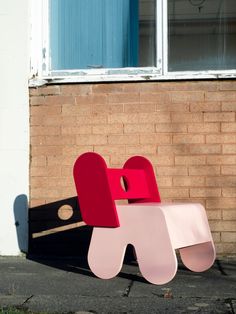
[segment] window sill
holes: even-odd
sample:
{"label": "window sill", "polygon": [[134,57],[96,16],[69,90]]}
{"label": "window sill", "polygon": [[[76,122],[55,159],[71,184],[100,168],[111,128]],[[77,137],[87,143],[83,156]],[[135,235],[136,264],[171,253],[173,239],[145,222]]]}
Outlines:
{"label": "window sill", "polygon": [[37,87],[45,85],[54,84],[82,83],[121,82],[131,82],[138,81],[136,82],[155,81],[192,80],[213,79],[236,79],[236,70],[226,71],[214,71],[192,72],[172,72],[165,75],[160,74],[157,69],[149,68],[151,69],[146,68],[142,70],[138,69],[119,69],[109,70],[105,69],[82,71],[61,71],[53,72],[49,75],[33,77],[29,79],[29,87]]}

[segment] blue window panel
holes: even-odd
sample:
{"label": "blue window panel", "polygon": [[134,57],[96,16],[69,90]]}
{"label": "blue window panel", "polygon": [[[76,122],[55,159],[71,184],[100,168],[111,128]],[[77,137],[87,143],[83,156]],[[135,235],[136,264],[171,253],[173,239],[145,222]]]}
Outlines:
{"label": "blue window panel", "polygon": [[110,68],[133,67],[138,66],[138,45],[139,28],[138,21],[138,0],[50,0],[50,42],[51,70],[76,69],[99,68]]}

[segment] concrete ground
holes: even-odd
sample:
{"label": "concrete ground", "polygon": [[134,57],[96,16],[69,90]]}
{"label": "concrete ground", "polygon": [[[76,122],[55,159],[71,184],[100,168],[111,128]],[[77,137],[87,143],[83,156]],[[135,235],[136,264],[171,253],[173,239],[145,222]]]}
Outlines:
{"label": "concrete ground", "polygon": [[159,286],[150,284],[143,279],[135,262],[124,265],[120,274],[115,278],[108,280],[102,280],[95,277],[88,268],[87,262],[80,259],[39,259],[35,258],[27,259],[23,257],[0,257],[0,308],[15,306],[19,308],[35,312],[62,313],[167,313],[236,313],[236,259],[217,260],[211,269],[203,273],[194,273],[189,271],[181,265],[175,278],[167,284]]}

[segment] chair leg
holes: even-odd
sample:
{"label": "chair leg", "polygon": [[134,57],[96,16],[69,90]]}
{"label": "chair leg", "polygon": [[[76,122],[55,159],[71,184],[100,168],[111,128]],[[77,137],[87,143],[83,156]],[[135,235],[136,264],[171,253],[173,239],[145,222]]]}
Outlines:
{"label": "chair leg", "polygon": [[137,261],[141,272],[144,278],[151,283],[155,284],[160,285],[164,284],[172,280],[175,275],[177,271],[177,260],[174,248],[173,250],[170,240],[168,242],[168,236],[166,237],[160,237],[159,239],[155,237],[151,243],[147,243],[147,245],[140,245],[137,243],[135,244],[135,248],[137,256]]}
{"label": "chair leg", "polygon": [[215,258],[215,249],[214,245],[212,241],[202,243],[180,249],[180,254],[183,264],[189,269],[196,272],[201,272],[206,270],[210,268],[214,262]]}
{"label": "chair leg", "polygon": [[94,227],[88,254],[88,261],[91,271],[98,277],[104,279],[109,279],[115,277],[120,271],[122,267],[124,257],[126,248],[126,244],[120,241],[119,237],[117,236],[117,232],[119,232],[119,228],[98,228]]}

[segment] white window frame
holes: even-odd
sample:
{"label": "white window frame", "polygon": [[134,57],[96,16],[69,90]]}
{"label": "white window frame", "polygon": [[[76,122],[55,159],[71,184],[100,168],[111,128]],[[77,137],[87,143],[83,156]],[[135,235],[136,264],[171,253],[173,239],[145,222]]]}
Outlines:
{"label": "white window frame", "polygon": [[236,70],[217,70],[195,71],[190,71],[168,72],[168,25],[167,0],[156,0],[156,30],[156,42],[157,46],[156,55],[156,67],[147,67],[100,69],[82,69],[49,71],[50,66],[49,47],[49,37],[48,0],[31,0],[31,53],[30,72],[29,87],[38,86],[49,83],[65,83],[88,82],[103,82],[126,81],[142,81],[165,80],[207,79],[236,78]]}

